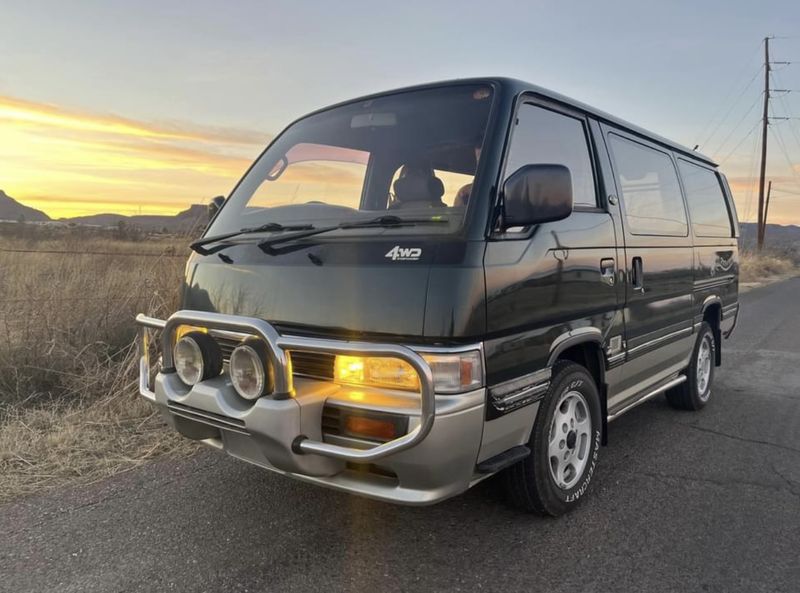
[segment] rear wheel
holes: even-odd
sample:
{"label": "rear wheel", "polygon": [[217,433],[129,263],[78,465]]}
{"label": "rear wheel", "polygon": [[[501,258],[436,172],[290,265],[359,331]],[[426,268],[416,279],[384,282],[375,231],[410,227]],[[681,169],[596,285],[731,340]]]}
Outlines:
{"label": "rear wheel", "polygon": [[577,505],[587,490],[597,462],[601,431],[601,413],[599,392],[592,376],[584,367],[570,361],[560,361],[554,366],[550,389],[540,404],[530,439],[531,455],[505,471],[506,487],[512,502],[521,509],[556,516],[566,513]]}
{"label": "rear wheel", "polygon": [[707,322],[702,322],[693,351],[691,361],[686,370],[687,381],[667,391],[666,396],[670,405],[678,409],[691,410],[699,410],[707,404],[710,398],[714,375],[717,346],[713,330]]}

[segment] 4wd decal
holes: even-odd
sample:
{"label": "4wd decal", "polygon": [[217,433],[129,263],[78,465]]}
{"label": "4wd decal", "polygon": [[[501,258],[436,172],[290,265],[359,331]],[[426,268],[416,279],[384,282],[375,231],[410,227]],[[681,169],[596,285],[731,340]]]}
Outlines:
{"label": "4wd decal", "polygon": [[396,244],[392,249],[385,254],[385,258],[389,258],[395,261],[415,261],[419,260],[422,254],[422,249],[418,247],[407,248],[403,248]]}

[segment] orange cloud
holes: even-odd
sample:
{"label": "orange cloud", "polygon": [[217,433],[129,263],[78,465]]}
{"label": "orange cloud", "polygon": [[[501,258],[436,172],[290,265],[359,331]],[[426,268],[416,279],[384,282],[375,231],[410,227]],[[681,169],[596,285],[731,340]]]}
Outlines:
{"label": "orange cloud", "polygon": [[176,213],[194,203],[205,201],[214,195],[227,193],[270,138],[264,132],[205,126],[187,123],[175,124],[142,122],[116,116],[66,110],[56,106],[0,96],[0,186],[10,195],[55,217],[104,212]]}
{"label": "orange cloud", "polygon": [[34,102],[7,96],[0,96],[0,120],[10,121],[21,126],[26,124],[76,130],[87,132],[98,132],[155,139],[186,140],[243,144],[263,143],[267,135],[250,131],[182,123],[164,123],[156,124],[137,121],[114,115],[105,115],[64,109],[54,105]]}

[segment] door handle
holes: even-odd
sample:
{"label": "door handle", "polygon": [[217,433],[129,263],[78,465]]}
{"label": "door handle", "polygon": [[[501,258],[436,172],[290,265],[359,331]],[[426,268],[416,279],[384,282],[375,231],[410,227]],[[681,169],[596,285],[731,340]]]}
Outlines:
{"label": "door handle", "polygon": [[605,258],[600,261],[601,280],[606,284],[610,286],[614,286],[615,282],[616,273],[615,266],[615,261],[610,258]]}
{"label": "door handle", "polygon": [[639,292],[644,293],[643,265],[642,258],[637,256],[632,259],[632,282],[633,290]]}

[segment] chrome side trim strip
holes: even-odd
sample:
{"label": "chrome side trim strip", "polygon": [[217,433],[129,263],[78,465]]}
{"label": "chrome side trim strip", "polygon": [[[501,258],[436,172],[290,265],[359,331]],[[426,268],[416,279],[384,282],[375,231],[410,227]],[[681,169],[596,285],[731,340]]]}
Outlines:
{"label": "chrome side trim strip", "polygon": [[552,372],[549,367],[499,384],[489,389],[489,393],[492,405],[499,411],[505,413],[534,402],[543,397],[549,387]]}
{"label": "chrome side trim strip", "polygon": [[685,335],[689,335],[694,331],[692,327],[688,327],[659,337],[639,345],[627,351],[628,355],[634,354],[641,351],[654,347],[663,342],[685,336]]}
{"label": "chrome side trim strip", "polygon": [[719,286],[723,286],[730,283],[734,280],[734,275],[717,278],[713,278],[695,281],[693,286],[695,290],[702,290],[712,288]]}
{"label": "chrome side trim strip", "polygon": [[620,364],[625,361],[626,356],[626,352],[620,352],[620,353],[607,357],[607,368],[612,369]]}
{"label": "chrome side trim strip", "polygon": [[[731,336],[738,322],[738,317],[741,310],[738,303],[736,303],[736,307],[733,316],[733,322],[729,330],[724,334],[724,338],[727,339]],[[724,315],[723,320],[727,319]]]}
{"label": "chrome side trim strip", "polygon": [[664,384],[656,388],[650,392],[629,404],[620,410],[607,416],[607,422],[611,422],[626,412],[661,393],[686,381],[686,375],[679,375],[679,376]]}

